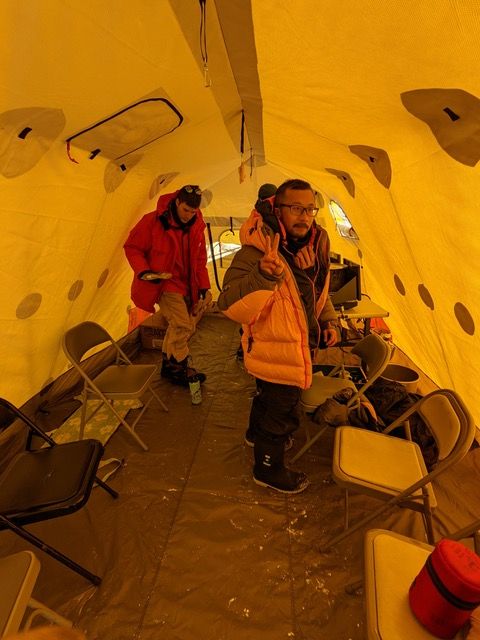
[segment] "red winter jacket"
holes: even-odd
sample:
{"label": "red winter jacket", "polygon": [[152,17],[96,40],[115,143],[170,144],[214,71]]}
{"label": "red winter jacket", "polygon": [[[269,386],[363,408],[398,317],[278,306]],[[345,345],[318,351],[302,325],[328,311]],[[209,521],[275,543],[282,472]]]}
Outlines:
{"label": "red winter jacket", "polygon": [[[124,245],[125,254],[134,272],[134,277],[131,289],[131,297],[136,306],[146,311],[155,312],[154,305],[159,299],[167,281],[163,280],[159,283],[141,280],[138,276],[146,271],[165,272],[173,272],[178,246],[173,235],[176,231],[171,228],[174,223],[169,203],[176,198],[178,191],[176,192],[160,196],[156,210],[145,215],[132,229]],[[190,298],[192,306],[199,300],[199,289],[210,289],[210,283],[206,265],[207,257],[204,230],[206,226],[200,208],[196,213],[196,219],[188,230],[190,251],[189,262],[192,267],[189,273],[189,280],[186,284],[190,292]]]}

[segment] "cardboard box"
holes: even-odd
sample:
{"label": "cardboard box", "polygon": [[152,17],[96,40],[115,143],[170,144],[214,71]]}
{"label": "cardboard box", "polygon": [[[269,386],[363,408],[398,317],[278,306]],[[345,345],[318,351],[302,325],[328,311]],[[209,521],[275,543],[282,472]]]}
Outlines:
{"label": "cardboard box", "polygon": [[149,317],[140,324],[140,337],[143,349],[156,349],[161,350],[164,336],[168,325],[162,313],[159,311]]}

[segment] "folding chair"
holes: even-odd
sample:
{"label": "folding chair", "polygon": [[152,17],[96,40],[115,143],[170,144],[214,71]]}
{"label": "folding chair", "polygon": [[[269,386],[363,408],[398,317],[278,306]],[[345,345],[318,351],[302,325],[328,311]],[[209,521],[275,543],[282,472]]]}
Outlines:
{"label": "folding chair", "polygon": [[[355,392],[347,403],[347,407],[352,407],[359,403],[361,397],[370,386],[384,371],[389,361],[391,354],[389,345],[378,335],[373,333],[360,340],[350,352],[361,359],[361,365],[366,377],[365,382],[358,387],[349,379],[334,376],[342,370],[343,364],[336,366],[326,377],[318,373],[313,375],[312,384],[310,388],[303,391],[301,399],[301,404],[306,414],[312,414],[320,405],[343,389],[350,388]],[[327,427],[320,428],[312,437],[310,433],[310,425],[305,423],[306,443],[292,459],[292,463],[302,456],[321,436]]]}
{"label": "folding chair", "polygon": [[[405,507],[422,513],[429,543],[434,544],[432,512],[436,505],[436,499],[431,482],[451,466],[460,461],[469,450],[473,441],[475,430],[473,418],[456,392],[446,389],[439,389],[425,396],[415,403],[381,433],[348,426],[338,427],[335,432],[332,472],[334,481],[345,490],[345,521],[344,532],[336,536],[322,547],[325,551],[395,506]],[[411,440],[408,418],[415,412],[419,414],[434,437],[439,451],[438,462],[431,471],[427,471],[420,447]],[[349,528],[348,500],[349,490],[383,500],[384,504],[359,522]],[[402,424],[405,428],[407,439],[388,435]]]}
{"label": "folding chair", "polygon": [[[72,628],[71,622],[31,597],[40,568],[40,563],[36,556],[30,551],[23,551],[0,558],[0,638],[4,638],[20,630],[27,631],[35,618],[39,616],[59,626]],[[26,617],[28,610],[32,611]]]}
{"label": "folding chair", "polygon": [[[397,533],[374,528],[366,533],[364,547],[366,622],[368,640],[429,640],[434,637],[417,621],[410,608],[408,600],[409,587],[424,565],[434,547]],[[459,540],[476,534],[480,525],[478,520],[447,538]],[[460,631],[454,638],[463,637]]]}
{"label": "folding chair", "polygon": [[[148,450],[147,446],[134,430],[136,425],[154,397],[164,410],[169,410],[152,387],[152,381],[158,374],[158,367],[153,364],[133,364],[124,352],[103,327],[91,321],[87,321],[74,326],[65,333],[63,340],[63,348],[67,357],[83,378],[82,402],[80,428],[80,439],[83,438],[85,425],[103,405],[107,407],[143,449]],[[115,363],[104,368],[98,375],[91,377],[87,372],[82,359],[89,350],[107,342],[111,343],[115,350]],[[139,399],[148,391],[151,395],[133,423],[129,424],[114,405],[114,400],[130,400]],[[89,399],[97,399],[101,401],[87,418],[87,403]]]}
{"label": "folding chair", "polygon": [[[25,529],[24,525],[58,517],[75,512],[85,505],[95,482],[114,498],[118,498],[118,493],[95,476],[104,450],[101,443],[97,440],[89,439],[61,444],[57,444],[27,416],[5,399],[0,398],[0,411],[10,413],[13,419],[21,419],[28,429],[28,435],[24,451],[16,454],[6,465],[0,476],[0,530],[8,529],[87,579],[96,585],[100,584],[101,579]],[[46,447],[34,450],[31,449],[32,436],[37,436],[47,443]]]}

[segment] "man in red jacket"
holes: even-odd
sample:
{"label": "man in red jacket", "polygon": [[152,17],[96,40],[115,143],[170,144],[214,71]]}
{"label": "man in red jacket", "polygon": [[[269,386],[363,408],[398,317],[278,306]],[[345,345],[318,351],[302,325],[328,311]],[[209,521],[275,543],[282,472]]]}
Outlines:
{"label": "man in red jacket", "polygon": [[186,185],[176,192],[160,196],[156,210],[143,216],[131,231],[124,245],[126,256],[135,273],[130,294],[135,305],[149,312],[154,312],[156,302],[169,325],[162,346],[163,364],[161,374],[175,383],[186,386],[195,375],[202,383],[206,378],[205,374],[196,371],[191,365],[188,342],[195,329],[195,317],[210,286],[206,264],[207,258],[204,230],[205,224],[200,210],[201,190],[197,185]]}

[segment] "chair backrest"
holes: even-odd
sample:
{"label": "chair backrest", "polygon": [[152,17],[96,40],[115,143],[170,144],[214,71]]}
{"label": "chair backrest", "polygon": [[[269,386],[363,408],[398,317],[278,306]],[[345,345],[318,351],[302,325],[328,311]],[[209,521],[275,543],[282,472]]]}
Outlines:
{"label": "chair backrest", "polygon": [[437,445],[439,453],[438,457],[439,465],[448,459],[450,465],[461,459],[469,450],[473,442],[476,427],[472,416],[460,397],[455,391],[448,389],[438,389],[421,398],[386,428],[385,433],[389,432],[406,421],[413,413],[418,412],[427,427],[433,436]]}
{"label": "chair backrest", "polygon": [[90,321],[86,321],[77,325],[66,331],[63,338],[63,349],[68,359],[75,364],[79,364],[83,357],[90,349],[106,342],[111,342],[115,347],[115,343],[107,331],[97,323]]}
{"label": "chair backrest", "polygon": [[356,398],[364,393],[383,372],[388,364],[391,356],[391,351],[387,342],[382,338],[373,332],[361,340],[353,347],[351,353],[360,357],[366,377],[366,381],[358,390],[357,394],[349,401],[348,405],[351,405]]}
{"label": "chair backrest", "polygon": [[435,438],[439,452],[439,462],[459,449],[463,451],[462,458],[469,449],[473,441],[475,430],[475,425],[472,417],[462,400],[454,391],[445,389],[425,397],[419,406],[418,412]]}

